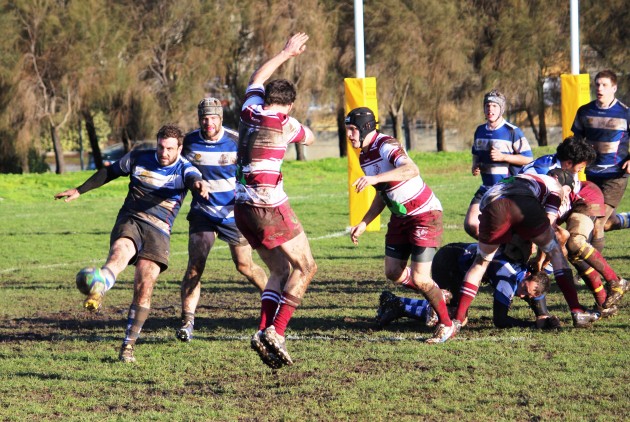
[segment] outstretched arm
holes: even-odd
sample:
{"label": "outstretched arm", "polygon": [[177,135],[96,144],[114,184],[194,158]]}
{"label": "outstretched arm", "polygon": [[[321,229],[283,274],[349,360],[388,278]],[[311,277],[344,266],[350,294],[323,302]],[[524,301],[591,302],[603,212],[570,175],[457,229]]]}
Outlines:
{"label": "outstretched arm", "polygon": [[306,43],[309,38],[307,34],[301,32],[292,36],[286,43],[282,51],[278,54],[266,62],[252,74],[248,85],[257,84],[263,84],[282,64],[291,58],[302,54],[306,48]]}
{"label": "outstretched arm", "polygon": [[114,172],[113,166],[108,166],[100,169],[89,178],[79,187],[66,190],[55,195],[54,198],[59,199],[65,198],[64,201],[69,202],[78,198],[82,194],[90,190],[92,190],[102,186],[112,180],[118,177]]}

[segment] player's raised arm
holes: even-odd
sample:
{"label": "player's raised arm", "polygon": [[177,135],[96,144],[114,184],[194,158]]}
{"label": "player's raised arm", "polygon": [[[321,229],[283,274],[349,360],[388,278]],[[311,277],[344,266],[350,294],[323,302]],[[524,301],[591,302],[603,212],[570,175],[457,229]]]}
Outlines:
{"label": "player's raised arm", "polygon": [[263,84],[276,71],[278,67],[291,58],[302,54],[306,48],[306,43],[309,38],[307,34],[300,32],[289,38],[281,52],[266,62],[252,74],[248,85],[257,84]]}

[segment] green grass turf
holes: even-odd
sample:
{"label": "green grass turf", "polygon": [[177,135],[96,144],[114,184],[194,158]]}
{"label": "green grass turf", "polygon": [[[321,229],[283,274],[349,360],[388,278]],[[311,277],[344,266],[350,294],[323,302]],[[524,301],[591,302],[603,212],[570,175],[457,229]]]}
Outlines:
{"label": "green grass turf", "polygon": [[[74,276],[81,267],[102,264],[108,252],[109,233],[127,190],[127,180],[121,178],[68,204],[51,199],[55,193],[82,183],[91,173],[0,176],[0,420],[488,420],[625,420],[630,412],[628,385],[629,310],[627,297],[616,317],[598,322],[592,329],[573,330],[566,305],[555,284],[548,298],[550,310],[561,318],[564,327],[552,333],[525,329],[497,330],[491,323],[491,294],[484,287],[471,307],[470,324],[451,342],[433,347],[422,342],[432,333],[411,320],[399,320],[379,332],[372,321],[382,289],[408,294],[386,282],[383,272],[384,229],[362,235],[359,246],[353,246],[345,230],[349,226],[346,159],[327,159],[310,162],[286,162],[283,167],[287,192],[310,240],[319,270],[287,331],[289,348],[296,365],[274,372],[263,365],[249,346],[249,338],[257,327],[259,296],[234,269],[226,245],[219,241],[211,253],[205,273],[194,341],[184,345],[173,336],[179,317],[179,283],[186,267],[188,199],[173,228],[171,268],[160,277],[154,293],[153,309],[136,348],[137,364],[125,365],[116,361],[132,293],[133,268],[126,269],[105,299],[104,310],[95,316],[80,309],[83,298],[74,286]],[[470,158],[468,153],[412,153],[424,177],[444,206],[444,243],[469,240],[461,227],[467,206],[480,180],[470,175]],[[608,232],[605,255],[620,274],[630,277],[629,231]],[[525,319],[532,316],[526,304],[516,299],[511,314]],[[581,286],[578,291],[583,304],[594,303],[591,294]],[[630,210],[630,194],[620,208]],[[551,152],[538,149],[535,156]]]}

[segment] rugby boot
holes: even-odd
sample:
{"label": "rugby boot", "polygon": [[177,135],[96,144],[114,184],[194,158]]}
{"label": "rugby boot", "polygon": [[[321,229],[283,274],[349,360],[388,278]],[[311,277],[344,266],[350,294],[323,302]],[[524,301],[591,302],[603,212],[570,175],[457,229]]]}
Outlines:
{"label": "rugby boot", "polygon": [[83,307],[90,312],[94,313],[98,312],[101,307],[104,296],[104,292],[96,291],[98,292],[93,292],[88,295],[84,302]]}
{"label": "rugby boot", "polygon": [[605,308],[600,306],[597,306],[597,311],[601,313],[601,318],[609,318],[615,316],[618,312],[618,308],[615,304],[613,306],[609,308]]}
{"label": "rugby boot", "polygon": [[180,341],[185,342],[189,342],[192,340],[193,336],[193,323],[190,321],[184,321],[182,327],[177,330],[176,331],[176,336]]}
{"label": "rugby boot", "polygon": [[630,282],[622,278],[617,281],[610,281],[608,285],[607,299],[604,303],[603,308],[610,308],[615,305],[619,304],[625,292],[630,289]]}
{"label": "rugby boot", "polygon": [[382,328],[404,315],[404,306],[399,297],[388,291],[383,291],[380,296],[379,301],[380,305],[376,314],[376,322],[379,327]]}
{"label": "rugby boot", "polygon": [[447,326],[444,324],[439,324],[432,337],[426,340],[426,343],[430,344],[434,344],[443,343],[455,336],[457,329],[454,321],[451,326]]}
{"label": "rugby boot", "polygon": [[119,355],[119,361],[123,362],[124,363],[134,363],[137,361],[136,360],[134,356],[134,345],[128,344],[123,344],[121,347]]}
{"label": "rugby boot", "polygon": [[265,344],[261,339],[263,331],[259,330],[252,336],[250,344],[252,349],[256,351],[263,362],[268,366],[273,369],[279,369],[283,364],[282,360],[280,360],[276,354],[269,350]]}
{"label": "rugby boot", "polygon": [[590,309],[586,309],[578,312],[572,312],[572,318],[574,327],[578,328],[582,328],[591,327],[592,323],[600,319],[601,315],[598,311],[588,310]]}
{"label": "rugby boot", "polygon": [[293,364],[293,362],[286,348],[286,342],[285,337],[280,335],[276,332],[275,327],[272,325],[265,329],[262,333],[261,338],[267,348],[277,356],[284,364],[289,366]]}

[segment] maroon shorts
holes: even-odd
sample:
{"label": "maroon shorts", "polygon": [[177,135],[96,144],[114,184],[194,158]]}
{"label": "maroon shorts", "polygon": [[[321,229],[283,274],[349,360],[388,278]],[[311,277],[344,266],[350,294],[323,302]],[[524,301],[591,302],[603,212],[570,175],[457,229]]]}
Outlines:
{"label": "maroon shorts", "polygon": [[272,249],[294,238],[304,231],[297,217],[287,201],[280,206],[267,208],[261,207],[256,207],[245,204],[235,204],[234,213],[237,227],[249,242],[253,249],[257,249],[262,246],[268,249]]}
{"label": "maroon shorts", "polygon": [[417,215],[400,217],[395,215],[391,216],[385,240],[387,245],[400,245],[409,244],[422,247],[440,247],[443,232],[441,211],[429,211]]}
{"label": "maroon shorts", "polygon": [[479,241],[483,243],[495,245],[508,243],[511,239],[513,233],[517,233],[522,239],[529,240],[545,232],[550,227],[550,223],[546,213],[539,201],[532,197],[526,196],[512,196],[514,197],[502,198],[491,202],[482,210],[479,218],[480,222],[479,231]]}

